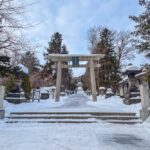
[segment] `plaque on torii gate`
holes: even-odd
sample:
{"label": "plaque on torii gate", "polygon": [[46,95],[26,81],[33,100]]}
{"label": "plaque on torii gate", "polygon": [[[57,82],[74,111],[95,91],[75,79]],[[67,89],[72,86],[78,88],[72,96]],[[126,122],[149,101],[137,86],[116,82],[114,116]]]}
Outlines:
{"label": "plaque on torii gate", "polygon": [[[100,59],[104,57],[104,54],[96,54],[86,55],[82,55],[62,54],[50,54],[45,56],[46,58],[51,60],[52,61],[57,63],[54,65],[52,65],[52,69],[53,68],[57,69],[57,73],[56,88],[56,94],[55,101],[58,102],[59,102],[60,96],[61,77],[62,72],[62,68],[71,68],[75,67],[80,68],[90,68],[91,85],[92,93],[92,97],[93,101],[97,101],[96,84],[95,77],[95,73],[94,68],[96,67],[100,67],[100,64],[95,64],[95,61],[98,61],[98,63]],[[72,61],[72,65],[66,64],[62,64],[62,62],[69,62],[67,61]],[[88,61],[88,63],[86,64],[79,64],[79,61]]]}

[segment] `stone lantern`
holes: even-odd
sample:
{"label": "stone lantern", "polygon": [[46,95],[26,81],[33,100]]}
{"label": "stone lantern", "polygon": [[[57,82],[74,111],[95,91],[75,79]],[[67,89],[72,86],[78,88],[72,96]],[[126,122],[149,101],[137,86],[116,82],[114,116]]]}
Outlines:
{"label": "stone lantern", "polygon": [[137,76],[135,75],[141,72],[141,69],[136,66],[135,66],[131,64],[129,64],[126,68],[126,69],[123,74],[123,75],[127,75],[127,77],[128,77],[126,81],[127,81],[128,85],[128,87],[126,91],[125,96],[124,103],[127,104],[137,103],[140,102],[140,97],[139,88],[135,85],[137,85],[137,80],[135,76]]}
{"label": "stone lantern", "polygon": [[99,93],[100,95],[104,95],[106,90],[106,88],[104,87],[99,87]]}
{"label": "stone lantern", "polygon": [[135,75],[141,72],[141,69],[136,66],[132,65],[133,64],[129,64],[126,69],[124,73],[123,74],[128,76],[128,79],[127,80],[129,85],[128,90],[131,91],[135,89],[136,88],[135,84],[136,86],[136,80]]}
{"label": "stone lantern", "polygon": [[17,71],[15,74],[14,85],[15,85],[11,91],[7,93],[7,95],[6,100],[11,103],[18,104],[22,102],[26,102],[25,94],[22,88],[21,88],[23,76],[28,74],[28,70],[24,65],[20,64],[18,66],[20,69],[20,71]]}

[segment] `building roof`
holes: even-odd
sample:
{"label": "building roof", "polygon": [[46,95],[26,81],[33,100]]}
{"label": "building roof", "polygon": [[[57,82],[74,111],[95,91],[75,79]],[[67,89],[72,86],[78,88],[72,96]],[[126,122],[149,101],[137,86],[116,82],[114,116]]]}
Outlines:
{"label": "building roof", "polygon": [[142,70],[138,67],[131,64],[127,66],[123,74],[128,74],[133,72],[134,73],[140,73],[141,71]]}

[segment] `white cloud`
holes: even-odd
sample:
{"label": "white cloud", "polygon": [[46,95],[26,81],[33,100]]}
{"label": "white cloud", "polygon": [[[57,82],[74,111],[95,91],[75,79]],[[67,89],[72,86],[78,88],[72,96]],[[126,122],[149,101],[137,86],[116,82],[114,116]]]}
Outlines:
{"label": "white cloud", "polygon": [[89,53],[88,49],[87,38],[87,32],[90,27],[94,25],[100,25],[110,27],[117,30],[126,30],[132,28],[133,22],[129,20],[128,16],[130,15],[139,13],[142,9],[138,6],[138,2],[134,0],[125,0],[127,1],[119,0],[64,0],[31,0],[36,3],[29,8],[28,15],[31,16],[27,19],[30,21],[37,22],[41,23],[39,25],[26,32],[30,39],[36,42],[38,41],[42,46],[39,51],[39,57],[42,63],[44,62],[42,56],[45,46],[46,48],[52,34],[57,31],[63,35],[63,41],[67,46],[70,53],[74,53],[85,54]]}

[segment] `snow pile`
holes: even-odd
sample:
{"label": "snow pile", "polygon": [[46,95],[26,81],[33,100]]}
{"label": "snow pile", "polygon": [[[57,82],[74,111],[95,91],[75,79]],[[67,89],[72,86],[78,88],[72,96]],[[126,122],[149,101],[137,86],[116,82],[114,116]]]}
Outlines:
{"label": "snow pile", "polygon": [[54,108],[57,107],[63,104],[65,99],[68,97],[66,96],[62,97],[60,97],[60,102],[55,102],[55,100],[54,99],[50,99],[50,98],[47,100],[40,100],[40,102],[37,101],[39,100],[35,100],[33,103],[32,101],[29,103],[14,104],[10,103],[5,100],[4,101],[4,107],[6,114],[6,116],[8,116],[10,112],[20,112],[18,111],[23,112],[41,112],[39,111],[47,112],[51,111],[53,107]]}
{"label": "snow pile", "polygon": [[[94,106],[100,109],[99,110],[99,111],[110,112],[135,112],[138,114],[139,114],[139,110],[141,109],[141,103],[130,105],[126,105],[123,103],[123,99],[118,96],[113,96],[106,99],[105,96],[99,96],[98,95],[97,100],[96,102],[89,101],[88,104],[89,105]],[[92,99],[91,95],[90,98]]]}
{"label": "snow pile", "polygon": [[27,74],[29,73],[27,66],[26,68],[23,64],[19,64],[17,65],[21,70],[22,71]]}

